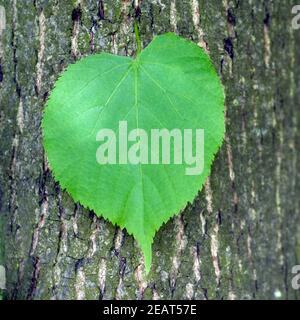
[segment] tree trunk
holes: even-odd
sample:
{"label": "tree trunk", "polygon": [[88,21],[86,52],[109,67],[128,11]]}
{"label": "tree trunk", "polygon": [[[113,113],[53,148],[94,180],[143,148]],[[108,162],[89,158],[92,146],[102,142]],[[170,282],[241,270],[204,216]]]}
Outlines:
{"label": "tree trunk", "polygon": [[[0,5],[5,6],[7,24],[1,38],[0,63],[0,132],[1,136],[0,171],[0,199],[3,234],[0,238],[0,265],[5,265],[6,275],[5,296],[9,299],[250,299],[300,298],[299,292],[293,289],[291,283],[293,266],[300,263],[299,192],[300,108],[300,30],[292,30],[292,7],[297,1],[289,0],[280,5],[278,1],[243,0],[147,0],[139,1],[123,0],[69,0],[65,1],[27,0],[0,0]],[[226,92],[226,138],[213,166],[213,171],[204,188],[182,214],[170,220],[156,235],[153,247],[153,263],[151,273],[146,278],[140,250],[131,236],[73,202],[71,198],[54,181],[43,150],[40,123],[45,102],[60,72],[70,63],[87,54],[104,51],[122,55],[133,55],[136,47],[133,29],[135,16],[140,20],[140,32],[144,47],[151,41],[154,35],[172,31],[196,42],[207,49],[222,79]]]}

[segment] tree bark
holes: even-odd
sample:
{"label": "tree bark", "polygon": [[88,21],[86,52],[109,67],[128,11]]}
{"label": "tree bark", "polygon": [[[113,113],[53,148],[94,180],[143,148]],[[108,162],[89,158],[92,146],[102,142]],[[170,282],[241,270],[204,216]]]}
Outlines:
{"label": "tree bark", "polygon": [[[299,192],[300,108],[300,31],[292,30],[292,7],[297,1],[289,0],[279,5],[279,1],[187,0],[97,0],[60,1],[32,0],[0,0],[0,5],[5,6],[7,24],[1,38],[0,63],[0,126],[1,142],[0,165],[0,197],[2,233],[0,240],[0,264],[6,267],[6,287],[5,294],[8,299],[272,299],[298,299],[300,294],[291,287],[292,267],[300,262]],[[43,150],[40,123],[45,102],[60,72],[70,63],[88,54],[104,51],[122,55],[133,55],[136,49],[133,25],[136,16],[139,20],[141,36],[144,48],[156,34],[172,31],[196,42],[208,50],[226,90],[226,138],[213,166],[212,173],[205,186],[193,203],[188,205],[185,211],[165,224],[156,235],[153,247],[153,263],[150,275],[146,278],[140,250],[131,236],[77,204],[54,181]]]}

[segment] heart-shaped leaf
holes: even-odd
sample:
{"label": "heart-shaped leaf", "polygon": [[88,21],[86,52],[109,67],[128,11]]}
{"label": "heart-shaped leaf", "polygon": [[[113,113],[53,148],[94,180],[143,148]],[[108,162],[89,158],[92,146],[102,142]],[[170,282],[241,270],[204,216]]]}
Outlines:
{"label": "heart-shaped leaf", "polygon": [[[207,54],[195,44],[168,32],[168,34],[156,37],[135,59],[103,53],[89,56],[68,67],[58,81],[47,103],[42,123],[45,149],[56,180],[67,190],[74,200],[128,231],[138,242],[144,254],[147,273],[151,265],[151,246],[156,231],[172,216],[179,213],[187,204],[193,200],[209,175],[213,159],[223,140],[224,132],[224,93],[221,83]],[[201,155],[203,163],[198,158],[197,163],[199,168],[191,169],[193,163],[179,162],[162,160],[163,150],[156,150],[156,162],[149,160],[154,144],[150,133],[152,129],[181,130],[182,138],[180,145],[184,146],[183,132],[188,129],[192,131],[191,150],[194,154],[200,142],[196,139],[199,129],[204,129],[204,149]],[[177,150],[175,137],[169,145],[171,154]],[[111,131],[115,133],[115,137],[110,136]],[[196,172],[201,166],[201,174]],[[136,161],[129,161],[131,156]],[[107,141],[103,144],[105,134]],[[102,154],[102,160],[97,157]]]}

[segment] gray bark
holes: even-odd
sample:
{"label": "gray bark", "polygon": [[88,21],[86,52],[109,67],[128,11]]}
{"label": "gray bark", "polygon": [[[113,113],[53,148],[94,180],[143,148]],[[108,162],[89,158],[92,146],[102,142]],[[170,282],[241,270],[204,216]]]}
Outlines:
{"label": "gray bark", "polygon": [[148,44],[155,34],[174,31],[208,49],[226,89],[226,140],[213,166],[212,174],[203,190],[181,215],[170,220],[156,235],[153,247],[154,256],[152,270],[148,278],[143,273],[143,261],[138,247],[131,236],[76,204],[53,180],[43,150],[40,126],[44,104],[55,81],[65,66],[88,53],[104,51],[122,55],[133,55],[135,50],[133,27],[134,18],[139,10],[131,0],[81,0],[77,1],[31,0],[0,0],[0,4],[6,8],[7,27],[1,38],[0,65],[0,131],[1,137],[0,170],[0,197],[2,233],[0,240],[0,265],[6,265],[6,294],[7,299],[150,299],[297,299],[300,293],[291,287],[292,267],[300,262],[299,194],[300,90],[300,30],[291,30],[292,7],[297,1],[289,0],[280,5],[279,1],[181,0],[140,0],[140,29],[144,47]]}

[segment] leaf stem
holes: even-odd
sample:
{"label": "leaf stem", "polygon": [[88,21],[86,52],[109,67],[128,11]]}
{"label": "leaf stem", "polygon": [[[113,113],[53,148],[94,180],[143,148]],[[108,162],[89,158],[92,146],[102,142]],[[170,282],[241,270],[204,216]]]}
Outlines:
{"label": "leaf stem", "polygon": [[137,20],[135,20],[134,25],[134,29],[136,38],[137,48],[137,55],[139,55],[140,54],[142,50],[142,46],[139,32],[139,28]]}

